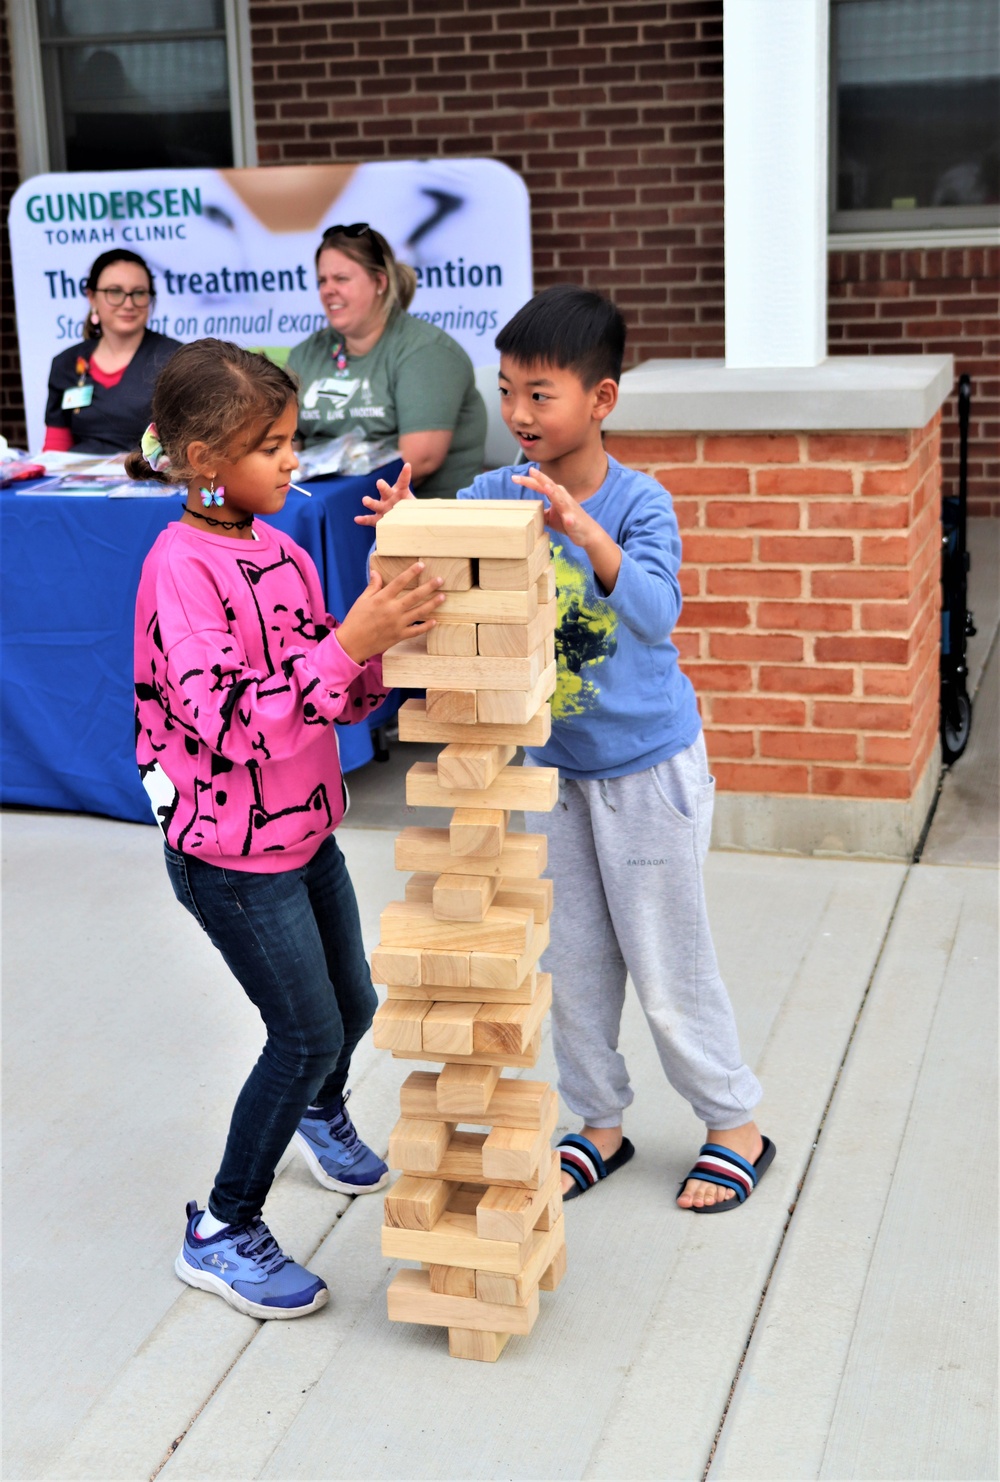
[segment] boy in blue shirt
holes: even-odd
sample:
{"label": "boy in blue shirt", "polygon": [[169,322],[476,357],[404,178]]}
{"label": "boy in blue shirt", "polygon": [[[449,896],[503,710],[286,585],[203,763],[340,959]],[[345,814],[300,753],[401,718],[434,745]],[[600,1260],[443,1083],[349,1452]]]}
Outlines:
{"label": "boy in blue shirt", "polygon": [[[751,1118],[762,1090],[741,1057],[731,1006],[717,967],[706,910],[701,869],[709,841],[714,792],[693,687],[680,669],[671,634],[680,613],[680,538],[670,496],[653,478],[623,466],[604,452],[601,424],[616,404],[625,339],[625,324],[615,305],[595,293],[567,285],[546,289],[521,309],[497,336],[501,411],[530,464],[481,474],[458,498],[543,498],[556,569],[558,674],[550,741],[527,751],[527,763],[560,768],[560,801],[552,814],[527,814],[527,829],[549,836],[549,872],[560,885],[546,965],[553,972],[553,1040],[562,1097],[585,1125],[559,1142],[565,1198],[578,1197],[629,1160],[635,1150],[622,1129],[622,1114],[634,1098],[617,1046],[627,973],[634,982],[668,1080],[707,1125],[708,1137],[676,1200],[679,1206],[704,1213],[729,1211],[745,1201],[775,1154]],[[383,484],[362,523],[372,523],[409,492],[406,468],[394,487]]]}

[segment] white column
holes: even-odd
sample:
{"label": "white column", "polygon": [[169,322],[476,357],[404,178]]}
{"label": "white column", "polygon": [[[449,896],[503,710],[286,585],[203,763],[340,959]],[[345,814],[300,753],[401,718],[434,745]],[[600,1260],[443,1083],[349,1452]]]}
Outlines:
{"label": "white column", "polygon": [[828,61],[829,43],[829,0],[724,0],[725,307],[727,368],[816,366],[826,357]]}

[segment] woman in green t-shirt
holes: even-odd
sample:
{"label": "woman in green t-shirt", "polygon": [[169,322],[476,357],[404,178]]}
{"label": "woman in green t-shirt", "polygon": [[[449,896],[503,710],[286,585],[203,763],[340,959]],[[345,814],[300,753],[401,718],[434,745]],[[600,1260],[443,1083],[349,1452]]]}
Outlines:
{"label": "woman in green t-shirt", "polygon": [[369,439],[393,437],[412,470],[412,485],[418,497],[451,497],[483,470],[486,410],[475,385],[473,366],[466,352],[443,330],[406,312],[417,285],[412,267],[396,261],[387,240],[366,223],[332,226],[325,231],[316,254],[319,297],[330,324],[291,349],[287,365],[299,379],[299,434],[304,445],[361,428]]}

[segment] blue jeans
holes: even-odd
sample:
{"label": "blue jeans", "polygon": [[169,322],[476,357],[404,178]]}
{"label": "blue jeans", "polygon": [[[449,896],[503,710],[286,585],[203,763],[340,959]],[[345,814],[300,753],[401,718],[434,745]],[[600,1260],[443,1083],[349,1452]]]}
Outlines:
{"label": "blue jeans", "polygon": [[308,1104],[333,1104],[344,1093],[352,1052],[371,1024],[377,1002],[364,953],[357,902],[342,852],[332,834],[304,868],[270,874],[228,870],[164,846],[168,872],[176,897],[199,922],[259,1012],[268,1034],[264,1048],[237,1099],[221,1164],[208,1205],[213,1216],[228,1223],[242,1224],[260,1213],[278,1164]]}

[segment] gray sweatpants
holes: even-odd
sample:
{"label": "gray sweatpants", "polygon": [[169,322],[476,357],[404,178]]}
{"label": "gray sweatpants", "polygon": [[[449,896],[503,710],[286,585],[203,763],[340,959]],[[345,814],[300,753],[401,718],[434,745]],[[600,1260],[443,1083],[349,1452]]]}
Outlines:
{"label": "gray sweatpants", "polygon": [[648,770],[618,778],[583,782],[561,779],[558,804],[550,814],[527,813],[527,831],[545,833],[550,841],[547,873],[556,881],[551,943],[542,964],[553,974],[553,1038],[561,1094],[572,1111],[593,1127],[616,1127],[633,1099],[626,1063],[617,1049],[627,974],[632,978],[668,1080],[709,1128],[722,1131],[747,1123],[762,1094],[758,1081],[742,1060],[730,1001],[719,972],[707,918],[702,868],[710,837],[714,790],[701,735],[689,749]]}

